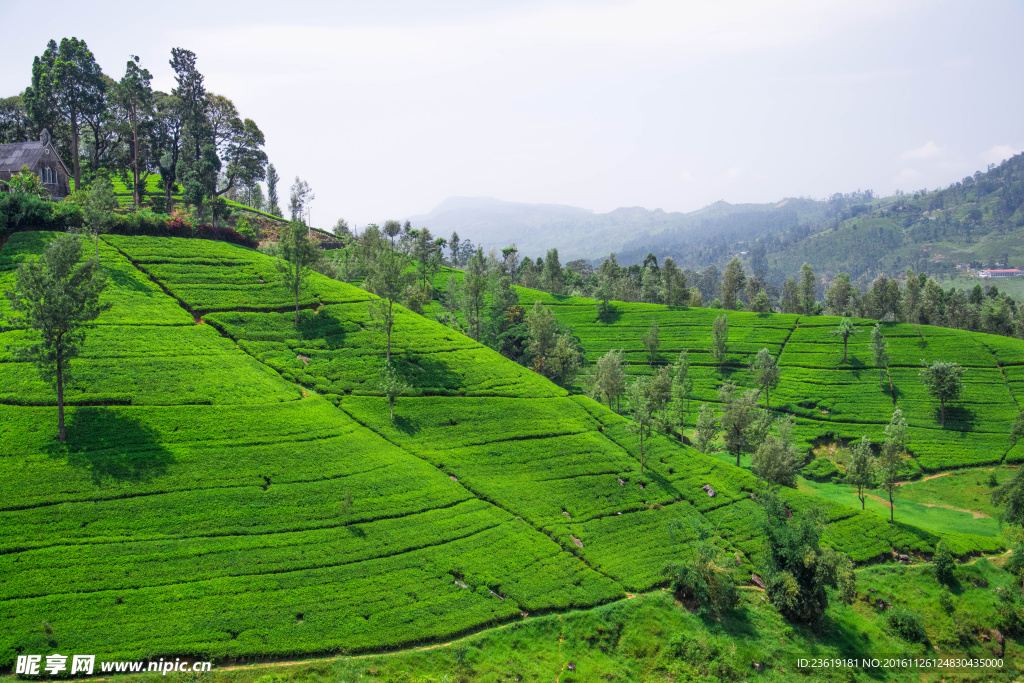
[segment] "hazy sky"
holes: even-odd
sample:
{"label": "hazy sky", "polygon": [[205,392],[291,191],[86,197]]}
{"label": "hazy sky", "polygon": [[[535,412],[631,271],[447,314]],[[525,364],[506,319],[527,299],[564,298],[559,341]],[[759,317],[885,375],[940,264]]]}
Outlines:
{"label": "hazy sky", "polygon": [[32,57],[41,53],[48,39],[74,35],[87,41],[106,73],[120,79],[129,54],[139,54],[163,91],[174,86],[168,59],[173,45],[194,50],[210,91],[227,96],[266,133],[268,155],[286,181],[279,190],[284,197],[297,174],[314,188],[313,224],[326,227],[342,216],[358,224],[426,212],[448,196],[489,196],[512,201],[558,203],[605,211],[624,205],[689,211],[720,199],[736,203],[872,188],[883,194],[946,184],[1024,149],[1022,66],[1024,62],[1024,3],[1007,0],[980,3],[880,1],[620,2],[338,1],[138,3],[62,3],[59,11],[41,10],[31,3],[0,0],[4,41],[0,97],[20,92],[29,83]]}

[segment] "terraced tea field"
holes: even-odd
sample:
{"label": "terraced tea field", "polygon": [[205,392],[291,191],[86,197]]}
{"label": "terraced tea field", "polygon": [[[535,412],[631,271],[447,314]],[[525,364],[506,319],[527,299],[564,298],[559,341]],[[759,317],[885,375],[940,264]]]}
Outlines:
{"label": "terraced tea field", "polygon": [[[520,289],[520,301],[527,305],[538,299],[551,307],[559,321],[581,338],[587,361],[593,362],[610,349],[623,349],[628,373],[641,375],[653,372],[640,339],[657,320],[661,341],[655,365],[674,362],[680,351],[688,350],[695,382],[691,426],[700,402],[717,402],[717,388],[726,380],[754,389],[747,365],[760,348],[768,348],[777,358],[782,371],[781,385],[771,392],[771,410],[792,414],[797,422],[797,435],[809,445],[821,439],[848,440],[867,436],[878,443],[895,407],[899,407],[909,425],[907,445],[921,469],[928,471],[987,464],[1014,463],[1024,459],[1024,443],[1012,448],[1007,438],[1024,394],[1024,341],[993,335],[923,325],[881,324],[882,332],[888,342],[889,370],[882,385],[869,348],[872,320],[854,320],[858,333],[849,339],[847,363],[843,364],[843,340],[830,334],[841,319],[832,317],[728,312],[729,340],[723,372],[710,354],[710,331],[713,320],[723,311],[636,303],[616,303],[607,322],[598,320],[593,300],[554,296],[533,290]],[[929,396],[918,375],[922,361],[954,361],[968,368],[961,399],[947,407],[946,428],[940,426],[938,402]]]}
{"label": "terraced tea field", "polygon": [[[101,241],[101,260],[111,283],[103,298],[114,305],[90,332],[82,356],[72,364],[66,445],[57,444],[55,399],[30,367],[0,355],[0,662],[7,666],[16,652],[87,652],[127,659],[164,656],[267,657],[386,649],[447,638],[532,613],[601,605],[662,583],[661,569],[684,552],[698,518],[714,523],[740,558],[736,576],[747,579],[760,550],[752,474],[661,436],[648,442],[647,470],[640,472],[638,446],[624,419],[586,397],[572,395],[524,368],[426,318],[399,309],[391,351],[410,390],[398,399],[393,423],[375,383],[385,342],[368,320],[368,292],[314,274],[303,296],[299,326],[270,257],[235,245],[201,240],[110,236]],[[940,536],[827,500],[830,542],[860,562],[900,549],[930,552]],[[770,336],[786,358],[792,335],[816,333],[797,318],[776,316],[764,327],[752,316],[736,316],[733,360],[739,362]],[[50,234],[18,233],[0,251],[0,291],[11,285],[17,263],[41,252]],[[664,356],[698,339],[712,312],[661,309],[665,328],[679,328]],[[950,532],[944,535],[957,553],[999,548],[994,538]],[[613,340],[629,327],[626,310],[612,326],[592,325],[589,337]],[[562,302],[557,313],[585,328],[586,304]],[[995,354],[1015,351],[994,346],[988,376],[979,372],[979,388],[998,390]],[[795,515],[819,498],[788,492]],[[972,418],[972,424],[996,430],[1003,413]],[[851,425],[881,427],[882,407]],[[0,349],[24,337],[22,329],[0,332]],[[711,395],[714,368],[704,366],[701,392]],[[649,309],[637,309],[633,327],[649,326]],[[806,436],[821,419],[800,415]],[[868,367],[850,382],[878,381]],[[937,430],[923,417],[913,434]],[[852,410],[837,397],[832,411]]]}

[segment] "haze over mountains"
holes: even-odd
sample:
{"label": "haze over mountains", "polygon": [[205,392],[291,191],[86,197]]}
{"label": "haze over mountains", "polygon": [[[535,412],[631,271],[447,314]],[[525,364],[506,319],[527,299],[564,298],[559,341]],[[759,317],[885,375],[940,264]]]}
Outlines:
{"label": "haze over mountains", "polygon": [[453,230],[488,251],[491,247],[504,247],[514,242],[522,254],[535,257],[544,255],[549,248],[558,248],[562,262],[580,258],[601,261],[614,251],[620,256],[619,262],[627,265],[644,257],[649,250],[662,251],[671,243],[696,240],[706,235],[708,224],[726,216],[743,216],[747,219],[727,231],[733,237],[774,227],[789,227],[798,223],[802,214],[817,208],[823,211],[824,203],[811,200],[783,200],[777,203],[759,204],[732,204],[720,201],[693,212],[666,212],[660,209],[649,210],[642,207],[621,207],[607,213],[598,213],[582,208],[552,204],[533,204],[509,202],[491,198],[452,197],[446,200],[429,213],[410,217],[414,227],[427,226],[436,234],[447,237]]}
{"label": "haze over mountains", "polygon": [[451,198],[426,215],[411,217],[415,227],[425,226],[445,238],[454,230],[487,250],[516,243],[524,257],[545,256],[549,248],[558,248],[562,264],[581,257],[597,265],[614,252],[620,265],[639,264],[652,252],[660,261],[670,255],[678,266],[699,271],[712,266],[722,268],[737,255],[751,273],[762,272],[765,280],[778,286],[807,262],[827,278],[844,271],[865,285],[878,274],[901,275],[908,267],[935,275],[948,275],[960,268],[999,263],[1021,264],[1024,257],[1024,154],[1018,154],[965,178],[951,178],[947,187],[877,198],[871,190],[834,194],[826,199],[790,198],[766,204],[731,204],[721,200],[694,212],[682,213],[631,207],[601,213],[560,205],[514,203],[484,198]]}

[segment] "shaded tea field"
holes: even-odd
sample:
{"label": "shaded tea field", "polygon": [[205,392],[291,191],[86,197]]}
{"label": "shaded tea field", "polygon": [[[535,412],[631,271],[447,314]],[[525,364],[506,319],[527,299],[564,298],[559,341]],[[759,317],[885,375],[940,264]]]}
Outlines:
{"label": "shaded tea field", "polygon": [[[57,444],[55,400],[31,367],[0,354],[0,595],[3,665],[18,651],[88,652],[126,659],[163,656],[262,657],[385,649],[450,637],[537,612],[602,604],[662,583],[661,569],[684,552],[699,518],[714,522],[741,558],[736,573],[745,579],[760,550],[751,474],[663,437],[650,440],[646,471],[640,472],[638,446],[624,419],[593,401],[567,392],[449,329],[400,309],[391,348],[411,394],[399,398],[393,423],[374,383],[383,360],[383,338],[368,321],[368,292],[314,274],[302,299],[299,326],[271,258],[249,249],[205,240],[112,236],[101,239],[101,261],[112,283],[103,298],[114,305],[90,332],[81,357],[73,362],[67,443]],[[885,555],[893,548],[931,552],[939,536],[829,502],[829,541],[859,561]],[[11,285],[17,263],[41,252],[49,235],[19,232],[0,253],[0,289]],[[952,533],[945,536],[959,553],[998,547],[995,539]],[[816,498],[793,491],[788,500],[796,515]],[[24,338],[24,330],[4,328],[1,349]]]}

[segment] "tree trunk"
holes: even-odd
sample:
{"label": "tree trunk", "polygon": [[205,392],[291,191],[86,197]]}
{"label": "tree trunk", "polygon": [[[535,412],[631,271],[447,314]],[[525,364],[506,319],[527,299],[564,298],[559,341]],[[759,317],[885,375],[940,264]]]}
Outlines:
{"label": "tree trunk", "polygon": [[861,500],[862,504],[862,511],[866,510],[866,497],[863,493],[860,487],[858,487],[858,496]]}
{"label": "tree trunk", "polygon": [[891,485],[889,488],[890,518],[890,522],[894,524],[894,513],[893,496],[892,494],[893,488]]}
{"label": "tree trunk", "polygon": [[944,416],[944,399],[940,398],[940,418],[941,426],[943,429],[945,425]]}
{"label": "tree trunk", "polygon": [[133,168],[135,209],[138,210],[140,205],[139,177],[138,156],[138,125],[136,121],[132,126],[133,138],[133,159],[132,164]]}
{"label": "tree trunk", "polygon": [[389,398],[390,408],[390,417],[391,421],[394,421],[394,398]]}
{"label": "tree trunk", "polygon": [[57,386],[58,412],[58,417],[59,433],[58,437],[59,441],[64,442],[66,438],[65,426],[63,392],[62,359],[58,354],[57,363],[57,370],[56,374]]}
{"label": "tree trunk", "polygon": [[94,234],[95,251],[97,264],[99,262],[98,243],[98,237],[99,231],[98,228]]}
{"label": "tree trunk", "polygon": [[73,169],[75,184],[75,191],[81,190],[80,160],[79,147],[79,129],[77,117],[77,111],[70,111],[70,118],[72,138],[73,154]]}
{"label": "tree trunk", "polygon": [[770,390],[767,386],[765,389],[766,395],[766,409],[769,413],[770,411]]}
{"label": "tree trunk", "polygon": [[393,303],[390,298],[388,301],[388,317],[386,322],[387,330],[387,341],[386,360],[390,363],[390,349],[391,341],[392,323],[393,321],[391,316]]}
{"label": "tree trunk", "polygon": [[295,315],[294,326],[298,327],[299,311],[299,285],[300,281],[299,276],[299,267],[296,263],[295,268],[296,268],[294,289],[295,301]]}
{"label": "tree trunk", "polygon": [[847,361],[847,338],[844,337],[844,355],[842,363],[845,365]]}

